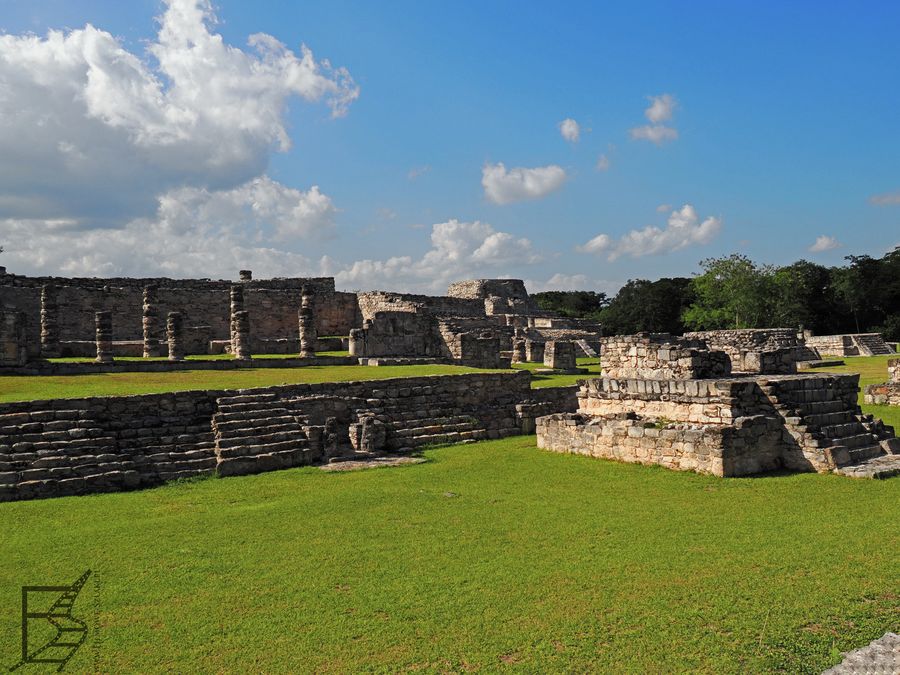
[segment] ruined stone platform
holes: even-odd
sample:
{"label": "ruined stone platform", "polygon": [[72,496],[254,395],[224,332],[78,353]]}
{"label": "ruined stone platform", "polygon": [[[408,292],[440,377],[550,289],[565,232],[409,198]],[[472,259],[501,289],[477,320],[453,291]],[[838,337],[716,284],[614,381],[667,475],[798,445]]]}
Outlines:
{"label": "ruined stone platform", "polygon": [[405,366],[426,365],[445,364],[452,363],[452,360],[448,359],[427,357],[360,357],[356,360],[360,366]]}

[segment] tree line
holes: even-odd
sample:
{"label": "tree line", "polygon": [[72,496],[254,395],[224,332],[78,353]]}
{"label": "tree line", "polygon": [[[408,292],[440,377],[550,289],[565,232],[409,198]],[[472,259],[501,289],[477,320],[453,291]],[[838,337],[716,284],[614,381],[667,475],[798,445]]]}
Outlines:
{"label": "tree line", "polygon": [[630,279],[612,299],[602,292],[586,291],[550,291],[532,295],[540,307],[567,316],[596,319],[603,324],[605,334],[628,334],[644,331],[680,334],[684,331],[747,328],[794,327],[812,330],[816,335],[869,332],[880,332],[889,340],[900,340],[900,249],[900,245],[879,259],[868,256],[847,256],[843,266],[827,267],[804,260],[785,266],[761,265],[740,254],[703,260],[700,264],[701,272],[690,278],[662,278],[656,281]]}

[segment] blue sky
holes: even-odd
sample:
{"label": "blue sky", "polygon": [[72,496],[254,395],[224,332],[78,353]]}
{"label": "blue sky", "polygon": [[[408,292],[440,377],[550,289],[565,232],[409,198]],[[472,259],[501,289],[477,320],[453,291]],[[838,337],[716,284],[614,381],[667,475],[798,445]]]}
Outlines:
{"label": "blue sky", "polygon": [[[301,42],[321,61],[346,69],[359,92],[341,117],[333,117],[326,99],[285,94],[282,122],[292,146],[279,152],[270,138],[221,174],[173,163],[133,176],[145,194],[111,186],[124,205],[105,214],[67,201],[53,209],[0,206],[0,229],[7,229],[5,263],[11,271],[233,277],[244,256],[264,274],[332,273],[342,286],[436,291],[460,275],[525,277],[534,289],[574,286],[612,291],[627,279],[691,274],[703,258],[740,251],[761,262],[784,264],[802,258],[835,265],[847,254],[879,255],[900,242],[900,94],[898,90],[900,5],[893,3],[641,3],[637,6],[589,3],[215,2],[207,31],[249,54],[248,36],[265,32],[299,55]],[[45,37],[49,29],[80,30],[89,22],[143,62],[165,90],[170,81],[149,52],[167,7],[160,2],[33,2],[0,2],[0,27],[12,38],[3,50],[24,49],[24,33]],[[93,184],[57,185],[46,178],[46,154],[17,149],[16,164],[34,162],[35,184],[20,186],[38,201],[55,190],[72,190],[103,202],[108,176],[133,170],[130,142],[118,137],[102,150],[106,159]],[[565,178],[522,189],[507,181],[512,197],[493,202],[482,172],[501,163],[507,171],[556,167]],[[265,175],[274,206],[243,221],[222,213],[229,204],[239,212],[262,192],[240,188],[252,177]],[[167,195],[185,219],[211,219],[198,230],[155,208]],[[632,137],[634,128],[664,126],[674,138],[659,143]],[[10,151],[23,129],[0,120],[0,150]],[[313,185],[322,193],[305,224],[278,226],[280,216],[304,218]],[[135,127],[97,110],[87,113],[135,139]],[[227,200],[203,207],[192,190],[227,193]],[[84,157],[98,141],[65,137],[55,147],[79,146]],[[558,125],[568,117],[579,124],[578,141],[564,139]],[[669,94],[658,121],[646,115],[653,98]],[[0,113],[8,118],[20,97],[0,97]],[[29,76],[40,82],[47,61],[29,62]],[[136,255],[142,233],[161,244]],[[229,127],[218,125],[218,145],[230,143]],[[121,102],[122,89],[94,95]],[[188,235],[199,249],[182,259]],[[213,144],[194,150],[199,166]],[[100,134],[93,118],[83,134]]]}

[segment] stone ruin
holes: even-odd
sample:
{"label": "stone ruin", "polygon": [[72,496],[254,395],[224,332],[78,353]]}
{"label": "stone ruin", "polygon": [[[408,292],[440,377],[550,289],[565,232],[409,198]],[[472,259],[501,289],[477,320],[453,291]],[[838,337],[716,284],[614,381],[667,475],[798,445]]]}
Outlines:
{"label": "stone ruin", "polygon": [[541,417],[537,421],[538,444],[541,448],[725,476],[741,476],[780,469],[827,472],[864,477],[885,477],[900,473],[900,444],[892,429],[870,415],[863,415],[857,404],[859,375],[733,374],[731,360],[727,352],[714,350],[703,339],[646,334],[603,339],[604,376],[581,382],[578,411]]}
{"label": "stone ruin", "polygon": [[884,383],[869,385],[864,389],[864,401],[868,404],[900,406],[900,358],[888,360],[887,364],[888,376],[888,381]]}
{"label": "stone ruin", "polygon": [[[577,354],[596,356],[601,330],[597,323],[553,317],[538,308],[519,279],[471,280],[452,284],[446,296],[430,296],[378,291],[353,293],[336,292],[333,278],[253,279],[251,271],[241,269],[239,282],[201,280],[143,279],[71,279],[0,274],[0,367],[48,371],[48,360],[63,356],[96,357],[97,366],[111,366],[117,356],[168,357],[175,364],[189,355],[232,353],[236,362],[249,364],[253,354],[295,354],[301,359],[315,358],[316,352],[348,350],[357,362],[368,365],[431,363],[447,363],[485,368],[508,368],[512,359],[516,340],[525,341],[516,357],[518,361],[544,362],[544,344],[571,342]],[[172,314],[177,314],[174,338],[169,325]]]}
{"label": "stone ruin", "polygon": [[885,355],[896,353],[885,342],[881,334],[877,333],[870,333],[866,334],[851,334],[820,336],[805,335],[805,344],[822,356],[862,356]]}

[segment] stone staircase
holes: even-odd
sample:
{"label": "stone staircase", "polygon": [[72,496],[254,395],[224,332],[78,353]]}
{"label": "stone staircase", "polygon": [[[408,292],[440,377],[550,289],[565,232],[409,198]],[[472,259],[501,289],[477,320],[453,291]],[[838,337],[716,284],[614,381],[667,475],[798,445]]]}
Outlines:
{"label": "stone staircase", "polygon": [[58,410],[0,414],[0,500],[16,498],[20,499],[135,487],[141,482],[136,462],[117,454],[116,440],[100,428],[85,409]]}
{"label": "stone staircase", "polygon": [[882,478],[900,474],[900,453],[900,440],[894,438],[893,429],[871,415],[863,414],[856,404],[855,392],[858,375],[833,378],[804,378],[769,382],[761,385],[784,422],[786,431],[796,443],[804,457],[815,466],[828,466],[841,474]]}
{"label": "stone staircase", "polygon": [[482,440],[500,438],[520,433],[518,427],[510,420],[510,425],[497,428],[489,428],[479,417],[476,410],[469,410],[463,407],[446,407],[434,411],[416,410],[410,411],[408,407],[386,404],[367,410],[377,419],[385,424],[386,430],[385,450],[392,452],[403,452],[427,445],[466,443]]}
{"label": "stone staircase", "polygon": [[599,355],[596,350],[593,349],[586,340],[580,339],[573,342],[579,347],[586,357],[593,358],[597,358]]}
{"label": "stone staircase", "polygon": [[857,349],[858,353],[863,356],[888,355],[896,353],[884,342],[881,334],[875,333],[870,334],[860,334],[851,336],[854,345]]}
{"label": "stone staircase", "polygon": [[290,409],[289,402],[272,394],[226,396],[217,400],[217,410],[213,416],[212,425],[215,441],[215,453],[218,460],[216,471],[221,475],[233,475],[259,472],[308,464],[314,460],[307,431],[309,421]]}

